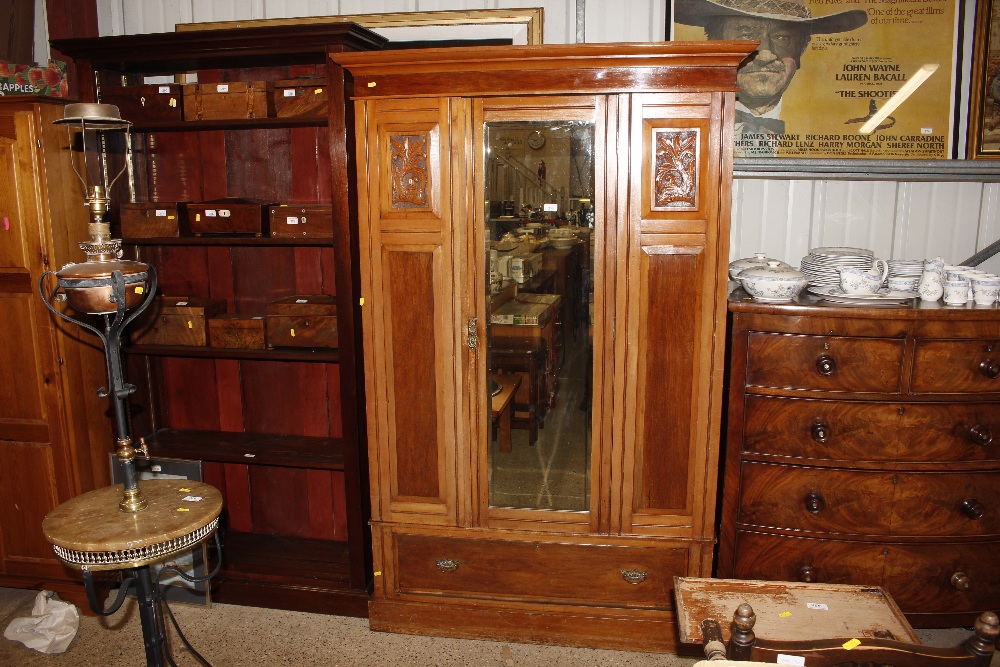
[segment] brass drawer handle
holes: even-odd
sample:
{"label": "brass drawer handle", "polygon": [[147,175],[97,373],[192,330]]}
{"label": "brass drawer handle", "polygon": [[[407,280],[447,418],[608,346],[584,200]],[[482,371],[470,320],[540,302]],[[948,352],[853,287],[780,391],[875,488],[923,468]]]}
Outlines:
{"label": "brass drawer handle", "polygon": [[830,429],[825,423],[817,422],[811,426],[811,434],[813,439],[818,443],[823,444],[827,442],[830,434]]}
{"label": "brass drawer handle", "polygon": [[1000,361],[991,359],[988,359],[980,363],[980,368],[984,375],[990,379],[994,379],[1000,376]]}
{"label": "brass drawer handle", "polygon": [[817,359],[816,366],[817,370],[821,375],[828,376],[833,375],[836,369],[836,364],[833,358],[827,355],[822,355]]}
{"label": "brass drawer handle", "polygon": [[799,573],[799,580],[802,582],[807,583],[816,582],[816,572],[814,568],[810,565],[805,565],[800,568]]}
{"label": "brass drawer handle", "polygon": [[638,585],[647,579],[648,573],[644,571],[633,569],[629,570],[621,569],[621,573],[624,580],[628,583],[634,585]]}
{"label": "brass drawer handle", "polygon": [[991,430],[989,426],[977,424],[971,427],[969,431],[970,438],[974,444],[986,447],[992,443],[993,438]]}
{"label": "brass drawer handle", "polygon": [[953,574],[950,581],[951,585],[958,591],[965,592],[971,590],[972,586],[971,580],[966,573],[959,571]]}
{"label": "brass drawer handle", "polygon": [[805,498],[805,506],[808,512],[812,514],[820,514],[825,508],[825,501],[822,495],[816,492],[810,492]]}
{"label": "brass drawer handle", "polygon": [[968,498],[962,502],[961,509],[962,513],[971,520],[978,520],[984,515],[985,509],[982,503],[975,498]]}
{"label": "brass drawer handle", "polygon": [[458,569],[460,561],[456,559],[436,559],[435,562],[436,567],[441,571],[447,573],[452,573]]}

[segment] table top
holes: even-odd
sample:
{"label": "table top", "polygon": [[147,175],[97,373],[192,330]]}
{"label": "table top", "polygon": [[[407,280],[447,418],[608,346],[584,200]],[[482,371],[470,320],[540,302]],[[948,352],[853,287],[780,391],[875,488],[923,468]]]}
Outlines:
{"label": "table top", "polygon": [[892,598],[881,587],[831,584],[675,577],[675,595],[681,643],[702,643],[701,621],[710,618],[718,620],[725,641],[729,640],[733,613],[742,602],[750,604],[756,616],[754,631],[759,639],[771,641],[798,641],[849,638],[877,637],[917,644],[921,643]]}
{"label": "table top", "polygon": [[502,374],[493,376],[496,381],[501,385],[501,391],[496,395],[491,397],[491,413],[494,420],[499,416],[508,405],[521,383],[520,376],[511,374]]}
{"label": "table top", "polygon": [[141,480],[139,490],[149,503],[145,510],[133,513],[121,511],[118,506],[124,492],[122,484],[105,487],[75,497],[53,509],[43,520],[42,529],[47,540],[54,546],[57,556],[68,565],[95,570],[137,567],[164,559],[204,541],[215,531],[222,508],[222,497],[219,491],[210,485],[190,480]]}

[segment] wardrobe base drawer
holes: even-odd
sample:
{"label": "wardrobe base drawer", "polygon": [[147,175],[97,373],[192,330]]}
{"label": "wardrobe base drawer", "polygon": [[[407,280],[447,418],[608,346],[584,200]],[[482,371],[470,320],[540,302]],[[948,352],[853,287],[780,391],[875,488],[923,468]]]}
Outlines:
{"label": "wardrobe base drawer", "polygon": [[661,609],[673,608],[672,588],[674,576],[683,576],[688,570],[688,547],[645,547],[496,540],[395,533],[393,549],[397,568],[396,592],[400,594],[426,594],[528,601],[552,601],[585,603],[589,605],[632,606]]}

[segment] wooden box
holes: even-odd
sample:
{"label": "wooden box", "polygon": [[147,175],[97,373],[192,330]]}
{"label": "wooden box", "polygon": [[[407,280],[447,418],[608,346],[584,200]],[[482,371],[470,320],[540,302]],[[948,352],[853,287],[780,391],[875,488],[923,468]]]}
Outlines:
{"label": "wooden box", "polygon": [[267,347],[337,348],[338,344],[336,301],[332,295],[297,295],[273,301],[267,305],[266,328],[265,334]]}
{"label": "wooden box", "polygon": [[332,206],[320,204],[283,204],[270,207],[269,212],[270,232],[272,237],[281,238],[333,238]]}
{"label": "wooden box", "polygon": [[238,82],[190,84],[183,85],[183,120],[210,120],[274,117],[273,90],[273,83],[264,81]]}
{"label": "wooden box", "polygon": [[261,236],[267,234],[267,209],[270,202],[244,198],[224,198],[209,201],[187,204],[187,224],[194,235],[210,234],[246,234]]}
{"label": "wooden box", "polygon": [[182,229],[186,229],[185,210],[186,202],[129,202],[121,204],[120,215],[121,234],[123,239],[138,238],[179,237]]}
{"label": "wooden box", "polygon": [[122,87],[109,87],[102,90],[102,101],[119,107],[121,118],[136,123],[155,121],[179,121],[183,119],[182,109],[183,105],[182,88],[181,84],[150,84]]}
{"label": "wooden box", "polygon": [[135,324],[131,336],[132,344],[195,346],[207,346],[207,319],[226,311],[226,304],[224,300],[199,297],[175,296],[159,296]]}
{"label": "wooden box", "polygon": [[328,103],[327,82],[325,78],[312,77],[306,78],[280,80],[275,82],[273,91],[275,115],[279,117],[306,117],[325,118],[328,112]]}
{"label": "wooden box", "polygon": [[252,349],[265,349],[264,317],[239,314],[223,313],[212,317],[208,320],[209,336],[209,343],[211,347],[224,348]]}

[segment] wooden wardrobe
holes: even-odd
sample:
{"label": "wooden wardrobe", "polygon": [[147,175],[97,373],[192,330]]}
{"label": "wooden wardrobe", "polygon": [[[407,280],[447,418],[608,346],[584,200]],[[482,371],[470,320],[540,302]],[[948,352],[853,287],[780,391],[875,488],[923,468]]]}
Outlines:
{"label": "wooden wardrobe", "polygon": [[[375,630],[652,651],[675,648],[672,577],[711,575],[723,372],[732,157],[732,122],[736,69],[755,44],[746,42],[462,48],[330,55],[354,77],[361,280],[375,581],[369,621]],[[577,447],[585,463],[572,473],[585,487],[574,502],[532,501],[500,494],[507,457],[541,457],[542,438],[561,430],[553,409],[538,432],[540,442],[501,453],[492,437],[490,374],[496,371],[490,357],[491,250],[505,222],[497,197],[522,195],[497,191],[498,151],[515,170],[549,157],[537,185],[548,187],[574,161],[593,175],[542,195],[537,214],[560,226],[571,220],[590,257],[579,282],[590,287],[561,295],[561,308],[581,314],[579,326],[563,330],[563,346],[575,341],[587,374],[581,386],[584,442],[562,442],[563,453]],[[563,348],[549,359],[563,372],[577,357]],[[563,406],[573,387],[567,382],[550,402]],[[548,225],[526,216],[517,232]],[[549,141],[521,141],[522,134],[549,133]],[[541,152],[564,143],[569,155]]]}

